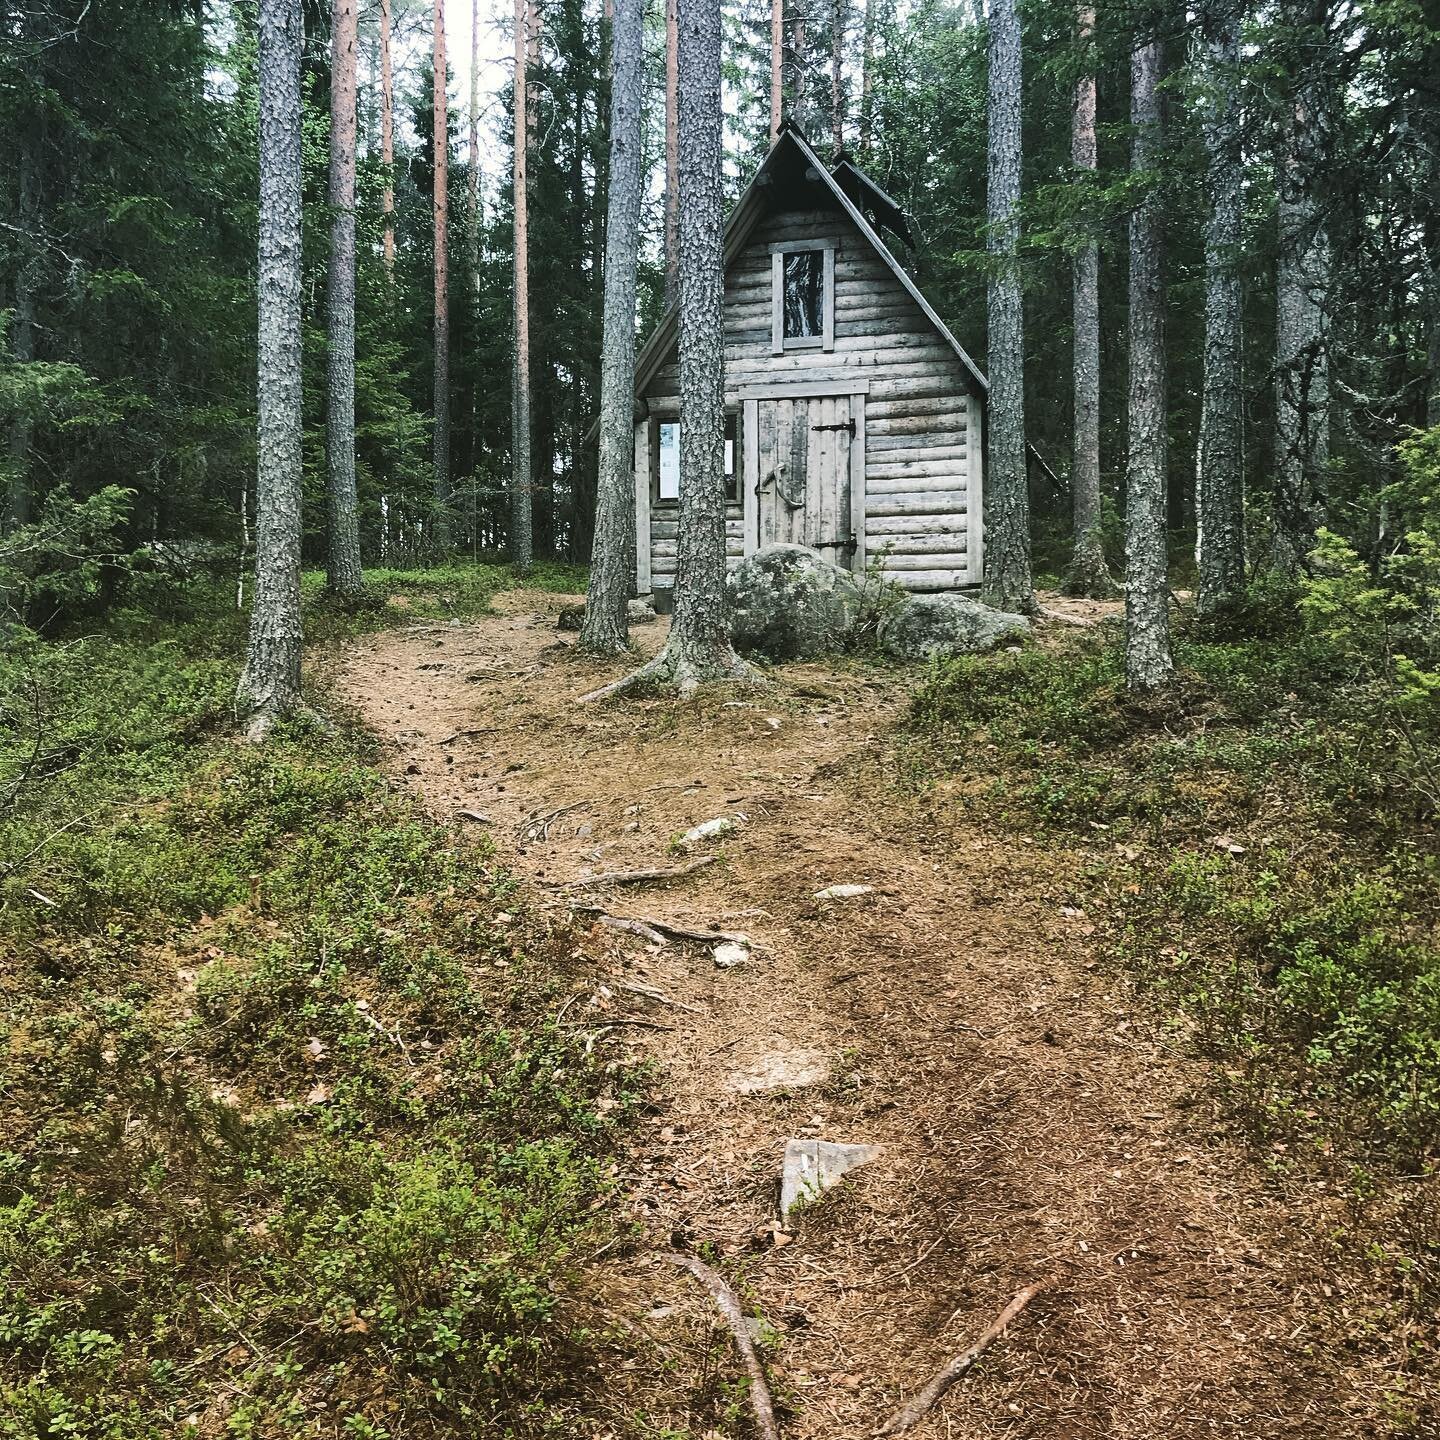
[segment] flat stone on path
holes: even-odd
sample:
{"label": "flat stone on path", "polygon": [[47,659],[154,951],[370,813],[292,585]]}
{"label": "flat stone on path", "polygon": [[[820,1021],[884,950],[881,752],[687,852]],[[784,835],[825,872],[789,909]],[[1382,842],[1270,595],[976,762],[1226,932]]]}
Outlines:
{"label": "flat stone on path", "polygon": [[739,1068],[732,1073],[729,1088],[738,1093],[747,1094],[804,1087],[822,1082],[829,1076],[829,1060],[822,1052],[803,1049],[768,1051],[749,1064]]}
{"label": "flat stone on path", "polygon": [[781,1221],[787,1220],[792,1210],[811,1204],[825,1191],[834,1186],[847,1172],[877,1158],[881,1146],[862,1143],[843,1143],[809,1139],[789,1139],[786,1144],[783,1164],[780,1209]]}

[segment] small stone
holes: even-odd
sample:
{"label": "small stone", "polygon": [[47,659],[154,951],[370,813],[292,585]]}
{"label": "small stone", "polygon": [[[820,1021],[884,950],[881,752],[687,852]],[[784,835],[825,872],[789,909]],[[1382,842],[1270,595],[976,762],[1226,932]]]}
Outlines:
{"label": "small stone", "polygon": [[732,968],[744,963],[749,957],[750,952],[748,946],[736,942],[726,941],[716,945],[713,951],[713,956],[716,966],[723,969]]}
{"label": "small stone", "polygon": [[874,887],[866,884],[846,883],[840,883],[815,892],[813,898],[818,901],[827,901],[849,899],[873,893]]}
{"label": "small stone", "polygon": [[788,1220],[792,1211],[811,1204],[851,1170],[869,1162],[881,1154],[879,1145],[861,1143],[855,1144],[809,1139],[789,1139],[786,1144],[782,1174],[780,1213],[782,1221]]}

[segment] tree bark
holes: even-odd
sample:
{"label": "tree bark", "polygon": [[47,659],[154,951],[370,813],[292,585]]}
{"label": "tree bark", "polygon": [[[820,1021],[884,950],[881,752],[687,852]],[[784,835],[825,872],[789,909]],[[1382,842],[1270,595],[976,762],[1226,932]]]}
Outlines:
{"label": "tree bark", "polygon": [[[1073,506],[1073,555],[1062,586],[1067,594],[1103,598],[1115,593],[1103,550],[1101,530],[1099,248],[1088,212],[1083,221],[1087,235],[1075,258],[1073,280],[1073,376],[1074,434],[1071,482]],[[1097,87],[1091,54],[1095,25],[1094,4],[1084,3],[1079,10],[1078,40],[1087,53],[1086,68],[1076,86],[1072,111],[1072,164],[1088,180],[1094,177],[1098,163],[1096,128]]]}
{"label": "tree bark", "polygon": [[845,101],[843,66],[843,48],[848,16],[845,0],[832,0],[832,17],[830,95],[832,147],[837,156],[844,148]]}
{"label": "tree bark", "polygon": [[448,236],[448,168],[449,156],[447,62],[444,22],[444,0],[434,0],[433,96],[434,210],[434,476],[435,540],[440,552],[449,551],[453,543],[451,505],[450,448],[451,434],[449,368],[450,354]]}
{"label": "tree bark", "polygon": [[387,281],[393,286],[395,277],[394,172],[393,78],[392,63],[391,0],[380,0],[381,138],[381,152],[383,181],[382,204],[383,228],[382,251]]}
{"label": "tree bark", "polygon": [[634,571],[635,523],[633,414],[636,341],[635,324],[639,230],[643,184],[642,122],[644,0],[615,0],[607,241],[604,271],[604,298],[600,411],[600,452],[595,529],[586,606],[580,641],[583,648],[601,654],[623,653],[628,645],[628,603]]}
{"label": "tree bark", "polygon": [[993,0],[989,18],[988,131],[988,246],[992,270],[988,286],[988,354],[990,389],[988,428],[987,547],[984,593],[986,603],[1009,612],[1035,613],[1030,553],[1029,503],[1025,456],[1023,303],[1018,265],[1022,144],[1021,121],[1021,24],[1016,0]]}
{"label": "tree bark", "polygon": [[778,136],[784,117],[784,57],[785,41],[784,18],[784,0],[771,0],[770,103],[770,138],[772,145]]}
{"label": "tree bark", "polygon": [[1129,357],[1125,649],[1127,684],[1134,690],[1149,691],[1165,686],[1173,673],[1169,634],[1166,505],[1167,439],[1165,309],[1160,198],[1154,175],[1159,159],[1161,112],[1157,88],[1162,68],[1163,42],[1153,38],[1138,45],[1131,56],[1131,174],[1144,189],[1129,222]]}
{"label": "tree bark", "polygon": [[874,51],[874,0],[865,0],[863,27],[860,112],[859,117],[859,149],[863,153],[868,149],[872,125],[872,98]]}
{"label": "tree bark", "polygon": [[510,554],[512,566],[523,575],[533,564],[530,385],[530,338],[528,280],[528,183],[529,101],[527,28],[528,22],[526,0],[515,0],[514,12],[513,147],[512,181],[514,214],[513,263],[514,351],[512,395],[512,448]]}
{"label": "tree bark", "polygon": [[255,583],[246,661],[237,689],[237,706],[248,717],[251,736],[261,739],[275,717],[300,706],[301,619],[300,600],[302,381],[301,306],[302,215],[301,210],[302,119],[300,69],[303,41],[301,0],[260,0],[258,11],[259,61],[259,132],[258,388]]}
{"label": "tree bark", "polygon": [[725,214],[722,167],[721,54],[721,0],[679,0],[680,279],[679,342],[681,455],[674,615],[665,646],[648,665],[588,698],[643,689],[673,689],[686,695],[704,682],[750,678],[754,670],[736,654],[730,642],[726,579],[724,443],[723,230]]}
{"label": "tree bark", "polygon": [[665,205],[664,228],[665,264],[665,303],[668,308],[678,302],[679,235],[678,120],[678,29],[677,0],[665,0]]}
{"label": "tree bark", "polygon": [[[11,357],[18,366],[35,361],[35,294],[39,277],[40,183],[38,152],[42,133],[40,123],[23,126],[17,136],[17,190],[20,252],[14,280],[14,312],[10,326]],[[9,459],[5,527],[13,530],[29,523],[31,516],[30,458],[33,441],[33,421],[28,407],[24,403],[10,425],[8,439]]]}
{"label": "tree bark", "polygon": [[[1317,61],[1306,58],[1293,67],[1291,112],[1279,169],[1274,452],[1275,490],[1270,565],[1275,574],[1293,578],[1304,567],[1323,513],[1324,477],[1329,451],[1329,330],[1330,244],[1318,194],[1322,170],[1330,161],[1325,136],[1324,91]],[[1287,7],[1297,28],[1306,27],[1310,5],[1306,0]]]}
{"label": "tree bark", "polygon": [[1206,228],[1205,345],[1201,421],[1197,447],[1196,500],[1197,613],[1212,614],[1234,600],[1245,582],[1242,355],[1242,284],[1239,269],[1243,235],[1243,158],[1239,89],[1241,10],[1235,0],[1212,0],[1201,13],[1205,59],[1201,117],[1210,207]]}
{"label": "tree bark", "polygon": [[329,198],[331,213],[330,262],[327,289],[327,477],[328,523],[327,577],[329,588],[338,595],[354,595],[364,587],[359,538],[355,451],[355,285],[356,243],[355,210],[357,114],[356,110],[358,25],[356,0],[334,0],[332,11],[331,116]]}

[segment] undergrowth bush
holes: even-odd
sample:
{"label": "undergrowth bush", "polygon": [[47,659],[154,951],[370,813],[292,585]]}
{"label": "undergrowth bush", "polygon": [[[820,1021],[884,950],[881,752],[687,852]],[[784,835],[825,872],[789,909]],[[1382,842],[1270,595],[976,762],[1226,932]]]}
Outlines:
{"label": "undergrowth bush", "polygon": [[1086,904],[1103,917],[1109,947],[1194,1019],[1204,1044],[1240,1065],[1239,1113],[1267,1141],[1288,1127],[1318,1128],[1344,1148],[1391,1152],[1409,1163],[1440,1150],[1440,870],[1435,799],[1429,783],[1440,753],[1434,701],[1399,693],[1406,681],[1383,663],[1359,665],[1355,640],[1297,618],[1292,601],[1289,634],[1250,641],[1183,637],[1176,646],[1177,682],[1164,696],[1140,699],[1126,694],[1119,644],[1086,637],[1059,648],[963,659],[936,667],[915,698],[901,760],[908,783],[922,787],[947,774],[966,774],[965,801],[1028,831],[1040,826],[1093,849],[1096,894]]}
{"label": "undergrowth bush", "polygon": [[0,662],[0,780],[10,799],[0,812],[0,1437],[112,1439],[309,1434],[417,1437],[545,1427],[545,1405],[580,1359],[557,1309],[579,1248],[601,1242],[613,1135],[636,1085],[550,1021],[570,948],[526,915],[513,881],[485,853],[420,816],[371,769],[364,736],[294,723],[259,751],[231,741],[232,637],[211,616],[158,629],[124,616],[105,634],[63,644],[26,639]]}

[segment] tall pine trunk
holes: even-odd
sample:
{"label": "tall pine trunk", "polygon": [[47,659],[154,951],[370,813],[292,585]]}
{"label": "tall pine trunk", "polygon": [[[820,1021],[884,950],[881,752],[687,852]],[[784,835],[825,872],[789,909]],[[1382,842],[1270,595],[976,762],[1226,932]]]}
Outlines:
{"label": "tall pine trunk", "polygon": [[355,453],[355,291],[356,237],[355,212],[357,116],[356,112],[358,25],[356,0],[335,0],[332,9],[331,112],[329,199],[331,213],[330,266],[327,285],[327,404],[326,427],[328,524],[327,575],[329,588],[339,595],[355,595],[363,586],[359,537]]}
{"label": "tall pine trunk", "polygon": [[990,396],[988,425],[987,550],[983,593],[987,603],[1007,611],[1031,614],[1035,608],[1031,570],[1028,489],[1025,459],[1023,304],[1018,262],[1022,144],[1021,121],[1021,24],[1016,0],[991,0],[988,43],[988,246],[992,269],[988,287],[988,345]]}
{"label": "tall pine trunk", "polygon": [[622,653],[628,645],[628,606],[636,541],[635,522],[633,413],[636,341],[635,320],[639,226],[644,175],[642,129],[644,0],[616,0],[614,16],[608,213],[606,235],[600,413],[600,449],[594,541],[581,646],[595,653]]}
{"label": "tall pine trunk", "polygon": [[771,0],[770,97],[770,139],[772,144],[778,136],[784,117],[784,59],[785,41],[784,18],[784,0]]}
{"label": "tall pine trunk", "polygon": [[664,213],[665,301],[667,309],[678,301],[679,238],[678,123],[678,28],[677,0],[665,0],[665,209]]}
{"label": "tall pine trunk", "polygon": [[1129,223],[1129,343],[1125,649],[1127,683],[1133,690],[1150,691],[1165,685],[1173,673],[1169,634],[1166,482],[1168,457],[1167,436],[1164,263],[1160,197],[1153,177],[1159,158],[1161,112],[1158,88],[1164,50],[1159,39],[1140,43],[1131,57],[1131,173],[1144,188]]}
{"label": "tall pine trunk", "polygon": [[395,260],[394,186],[394,144],[391,0],[380,0],[381,140],[381,154],[383,179],[382,202],[383,231],[382,252],[387,280],[393,287]]}
{"label": "tall pine trunk", "polygon": [[843,66],[843,49],[848,17],[845,0],[832,0],[831,70],[830,79],[830,97],[832,144],[833,151],[838,155],[844,147],[845,100]]}
{"label": "tall pine trunk", "polygon": [[[35,294],[38,280],[40,245],[39,152],[43,132],[40,123],[21,126],[16,138],[18,218],[20,229],[14,287],[14,311],[10,325],[11,359],[19,366],[35,361]],[[19,528],[31,519],[30,460],[33,437],[33,425],[28,406],[22,402],[10,425],[8,438],[9,466],[6,501],[6,528]]]}
{"label": "tall pine trunk", "polygon": [[447,66],[444,20],[444,0],[434,0],[433,92],[434,222],[434,473],[433,490],[436,544],[443,553],[453,546],[452,502],[450,468],[450,349],[448,233],[448,175],[449,153]]}
{"label": "tall pine trunk", "polygon": [[1196,606],[1199,614],[1213,613],[1237,597],[1245,581],[1242,356],[1242,284],[1239,269],[1243,235],[1243,160],[1239,89],[1241,9],[1236,0],[1211,0],[1201,14],[1205,60],[1201,123],[1206,159],[1209,212],[1206,225],[1205,345],[1201,418],[1197,449],[1196,491],[1198,580]]}
{"label": "tall pine trunk", "polygon": [[[1319,61],[1307,55],[1292,66],[1290,110],[1279,173],[1276,317],[1274,454],[1275,490],[1270,566],[1280,576],[1294,577],[1304,566],[1323,512],[1324,476],[1329,454],[1329,332],[1330,244],[1318,192],[1323,169],[1330,163],[1325,136],[1325,101]],[[1313,16],[1310,0],[1285,7],[1307,50],[1318,44],[1324,18]]]}
{"label": "tall pine trunk", "polygon": [[863,153],[868,149],[872,124],[872,99],[875,27],[874,0],[865,0],[863,24],[858,148]]}
{"label": "tall pine trunk", "polygon": [[641,689],[668,688],[687,694],[704,682],[748,678],[754,673],[731,646],[726,588],[726,485],[724,469],[723,231],[725,215],[722,166],[721,54],[721,0],[679,0],[680,305],[679,310],[680,423],[680,478],[674,614],[665,646],[655,658],[635,672],[586,698]]}
{"label": "tall pine trunk", "polygon": [[[1090,192],[1087,187],[1086,237],[1073,262],[1073,386],[1074,432],[1071,482],[1073,506],[1073,553],[1062,587],[1068,594],[1101,598],[1115,593],[1106,562],[1101,537],[1099,248],[1088,211]],[[1098,163],[1096,128],[1097,88],[1093,64],[1094,4],[1083,4],[1079,12],[1078,41],[1086,53],[1086,67],[1076,86],[1072,111],[1072,164],[1088,182],[1094,178]]]}
{"label": "tall pine trunk", "polygon": [[262,739],[274,718],[300,705],[301,631],[300,602],[302,385],[301,302],[302,215],[301,206],[302,121],[300,67],[303,42],[301,0],[259,0],[259,148],[258,383],[255,583],[246,661],[237,689],[237,706],[248,718],[251,738]]}
{"label": "tall pine trunk", "polygon": [[527,573],[533,562],[530,382],[530,313],[528,289],[528,182],[529,104],[527,24],[527,0],[515,0],[514,12],[513,145],[513,272],[514,354],[512,396],[512,469],[510,487],[510,560],[517,572]]}

